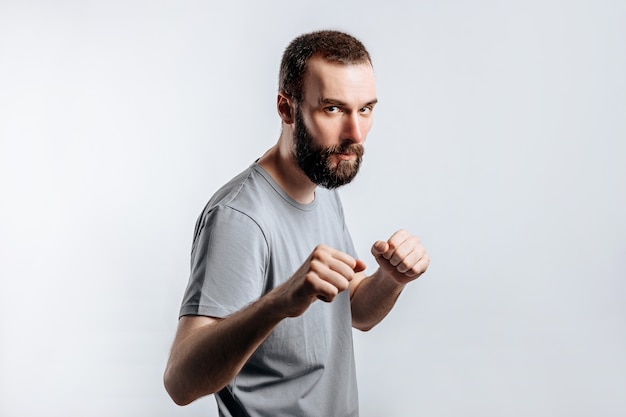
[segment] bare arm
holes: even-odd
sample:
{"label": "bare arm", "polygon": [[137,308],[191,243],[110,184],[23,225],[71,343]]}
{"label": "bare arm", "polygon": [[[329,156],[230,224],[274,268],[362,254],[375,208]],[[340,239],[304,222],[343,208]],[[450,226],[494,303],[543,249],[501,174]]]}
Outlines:
{"label": "bare arm", "polygon": [[372,252],[379,265],[379,269],[369,278],[360,273],[352,280],[350,287],[353,327],[365,331],[369,330],[379,323],[391,310],[404,287],[407,283],[416,279],[424,273],[429,265],[430,259],[418,238],[401,229],[393,235],[387,242],[377,241],[372,247]]}
{"label": "bare arm", "polygon": [[302,315],[317,298],[330,302],[342,291],[346,290],[355,273],[364,269],[364,264],[344,253],[324,246],[318,246],[294,275],[285,283],[238,312],[223,319],[198,316],[187,316],[180,319],[178,328],[164,376],[165,387],[176,404],[185,405],[201,397],[218,391],[229,383],[240,371],[245,363],[281,320]]}
{"label": "bare arm", "polygon": [[178,328],[164,376],[165,387],[176,404],[185,405],[201,397],[218,391],[234,378],[237,373],[256,349],[283,318],[273,306],[273,297],[264,297],[257,302],[225,319],[220,319],[201,316],[184,316],[179,321]]}

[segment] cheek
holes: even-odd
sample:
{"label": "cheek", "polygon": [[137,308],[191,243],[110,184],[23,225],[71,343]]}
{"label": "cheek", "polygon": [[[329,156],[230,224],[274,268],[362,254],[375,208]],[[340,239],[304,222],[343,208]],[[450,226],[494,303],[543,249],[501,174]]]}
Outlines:
{"label": "cheek", "polygon": [[373,123],[373,119],[369,118],[368,119],[364,119],[361,124],[361,130],[365,136],[366,135],[367,135],[372,127]]}
{"label": "cheek", "polygon": [[334,123],[330,120],[328,120],[323,123],[316,123],[312,124],[310,128],[310,132],[317,141],[323,146],[330,146],[335,145],[341,133],[340,124],[338,123]]}

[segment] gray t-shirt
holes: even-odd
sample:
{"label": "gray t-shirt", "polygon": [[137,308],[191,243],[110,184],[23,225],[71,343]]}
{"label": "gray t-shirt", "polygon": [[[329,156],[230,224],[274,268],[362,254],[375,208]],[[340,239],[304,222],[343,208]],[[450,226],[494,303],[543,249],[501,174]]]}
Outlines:
{"label": "gray t-shirt", "polygon": [[[259,165],[255,163],[218,191],[208,203],[196,224],[191,260],[191,275],[179,315],[202,315],[222,318],[239,310],[290,278],[318,244],[323,244],[356,256],[353,244],[345,223],[342,206],[337,192],[318,188],[313,203],[303,205],[291,199]],[[351,417],[358,416],[358,402],[352,336],[350,301],[348,292],[344,291],[331,303],[315,301],[302,316],[283,320],[257,350],[229,386],[230,391],[238,403],[244,407],[250,416],[298,416]],[[221,416],[231,416],[221,398],[217,398]]]}

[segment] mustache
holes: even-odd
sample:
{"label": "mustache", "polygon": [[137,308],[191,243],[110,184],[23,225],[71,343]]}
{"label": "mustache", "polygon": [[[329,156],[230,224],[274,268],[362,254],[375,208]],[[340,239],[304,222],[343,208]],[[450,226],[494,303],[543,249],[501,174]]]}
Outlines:
{"label": "mustache", "polygon": [[359,144],[351,143],[346,143],[344,144],[336,145],[329,147],[323,151],[324,156],[328,156],[334,154],[353,154],[360,158],[364,155],[364,149],[363,145]]}

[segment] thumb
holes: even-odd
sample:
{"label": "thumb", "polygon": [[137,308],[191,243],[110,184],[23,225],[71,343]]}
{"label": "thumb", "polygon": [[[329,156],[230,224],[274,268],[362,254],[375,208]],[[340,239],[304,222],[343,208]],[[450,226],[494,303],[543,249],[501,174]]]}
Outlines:
{"label": "thumb", "polygon": [[366,268],[366,263],[359,259],[356,259],[356,264],[354,268],[353,269],[355,273],[361,272],[365,270]]}
{"label": "thumb", "polygon": [[387,252],[389,248],[389,244],[387,242],[378,240],[374,243],[372,247],[371,252],[374,257],[378,257],[382,256],[385,252]]}

